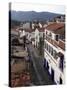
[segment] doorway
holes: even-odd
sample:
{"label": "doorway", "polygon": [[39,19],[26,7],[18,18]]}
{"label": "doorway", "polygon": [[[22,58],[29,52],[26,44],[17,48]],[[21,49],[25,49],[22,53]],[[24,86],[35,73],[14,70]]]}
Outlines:
{"label": "doorway", "polygon": [[51,69],[51,77],[54,82],[54,71],[55,70]]}
{"label": "doorway", "polygon": [[60,77],[60,84],[62,84],[62,79]]}
{"label": "doorway", "polygon": [[44,59],[44,68],[46,68],[46,59]]}
{"label": "doorway", "polygon": [[49,70],[49,65],[47,61],[47,70]]}

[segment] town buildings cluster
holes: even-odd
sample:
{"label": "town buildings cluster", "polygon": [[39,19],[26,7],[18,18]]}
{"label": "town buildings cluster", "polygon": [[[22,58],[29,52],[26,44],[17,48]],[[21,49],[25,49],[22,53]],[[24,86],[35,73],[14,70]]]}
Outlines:
{"label": "town buildings cluster", "polygon": [[11,87],[24,86],[29,86],[31,82],[30,69],[29,70],[30,66],[30,65],[28,53],[26,47],[25,49],[24,41],[22,41],[22,44],[20,40],[19,42],[18,36],[18,32],[12,29],[11,32],[11,56],[10,65],[11,69],[10,67],[11,72],[10,76],[10,80],[11,86],[10,84]]}
{"label": "town buildings cluster", "polygon": [[42,38],[42,39],[44,43],[44,53],[43,51],[44,55],[44,64],[43,64],[44,66],[47,70],[53,81],[57,84],[64,84],[65,82],[65,16],[63,15],[64,16],[59,16],[55,18],[51,21],[48,21],[45,23],[35,21],[31,23],[30,22],[22,23],[21,24],[19,28],[13,31],[17,34],[18,34],[19,41],[22,43],[23,42],[22,39],[25,35],[26,37],[26,43],[30,43],[35,47],[37,48],[39,45],[40,38]]}

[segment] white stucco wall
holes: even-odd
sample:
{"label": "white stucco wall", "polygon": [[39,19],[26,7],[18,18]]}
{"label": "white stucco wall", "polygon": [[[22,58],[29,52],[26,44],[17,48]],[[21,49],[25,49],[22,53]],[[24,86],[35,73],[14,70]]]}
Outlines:
{"label": "white stucco wall", "polygon": [[38,45],[39,39],[39,32],[37,28],[35,31],[35,46],[37,42]]}
{"label": "white stucco wall", "polygon": [[25,36],[25,30],[22,31],[22,30],[19,31],[20,37],[20,38],[24,36]]}
{"label": "white stucco wall", "polygon": [[[60,76],[62,78],[63,82],[64,85],[65,81],[64,82],[65,78],[64,80],[65,75],[64,74],[59,68],[57,65],[57,63],[53,62],[52,58],[47,54],[47,51],[44,51],[44,58],[46,58],[47,63],[48,61],[49,67],[49,72],[51,75],[51,67],[54,71],[54,82],[55,80],[56,84],[59,84]],[[55,60],[54,59],[54,61],[55,61]]]}
{"label": "white stucco wall", "polygon": [[[44,47],[44,57],[48,63],[49,65],[49,72],[51,75],[51,67],[54,71],[54,79],[57,84],[59,84],[60,80],[60,76],[61,77],[63,81],[63,85],[65,82],[65,72],[63,73],[59,68],[59,60],[60,59],[56,60],[50,57],[52,56],[48,54],[50,53],[47,54],[48,50],[47,52]],[[54,46],[46,40],[44,40],[47,44],[48,42],[48,46],[49,45],[55,50],[56,50],[57,53],[60,52],[64,54],[64,49],[63,51],[60,47],[56,47]],[[56,34],[52,33],[52,39],[55,40],[55,35]],[[50,30],[49,32],[46,28],[45,31],[45,36],[46,34],[46,30],[49,35]]]}

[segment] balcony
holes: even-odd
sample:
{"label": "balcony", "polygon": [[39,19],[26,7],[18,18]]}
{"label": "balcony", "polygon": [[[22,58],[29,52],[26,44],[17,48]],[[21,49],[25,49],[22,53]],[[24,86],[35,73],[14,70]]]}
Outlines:
{"label": "balcony", "polygon": [[59,47],[60,47],[65,50],[65,42],[60,39],[59,40]]}
{"label": "balcony", "polygon": [[48,36],[46,36],[45,39],[50,43],[56,47],[60,47],[61,49],[65,50],[65,42],[60,39],[58,40],[60,41],[57,41],[52,39]]}

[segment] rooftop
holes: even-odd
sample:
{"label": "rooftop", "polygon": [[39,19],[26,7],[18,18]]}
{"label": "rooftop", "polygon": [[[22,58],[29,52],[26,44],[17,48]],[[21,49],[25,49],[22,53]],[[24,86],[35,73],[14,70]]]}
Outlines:
{"label": "rooftop", "polygon": [[49,25],[45,28],[48,30],[52,30],[51,31],[57,30],[64,27],[65,26],[64,23],[53,23]]}
{"label": "rooftop", "polygon": [[11,66],[11,72],[17,73],[18,72],[19,73],[26,69],[26,64],[23,62],[19,62],[14,64]]}
{"label": "rooftop", "polygon": [[18,52],[14,52],[13,55],[13,56],[20,57],[24,57],[28,56],[28,53],[25,51],[16,51]]}
{"label": "rooftop", "polygon": [[55,23],[48,25],[46,28],[46,29],[51,31],[57,34],[63,34],[64,36],[65,32],[65,24],[61,23]]}

